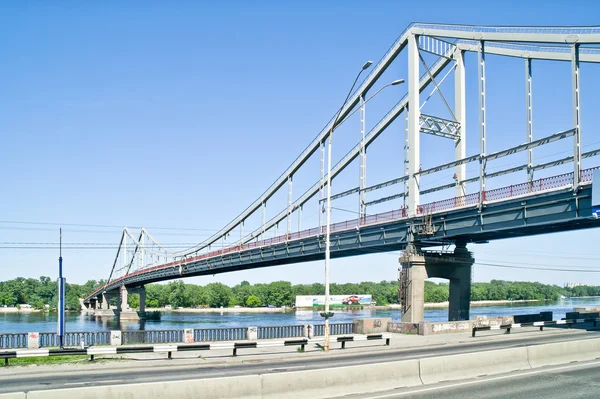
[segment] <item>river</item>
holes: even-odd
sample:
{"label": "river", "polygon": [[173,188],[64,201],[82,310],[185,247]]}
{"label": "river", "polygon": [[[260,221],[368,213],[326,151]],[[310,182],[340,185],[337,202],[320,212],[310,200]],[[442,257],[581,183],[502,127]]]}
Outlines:
{"label": "river", "polygon": [[[73,332],[121,330],[163,330],[173,329],[264,326],[307,324],[321,324],[323,320],[316,311],[306,310],[299,310],[285,313],[237,313],[233,312],[223,313],[163,312],[159,321],[119,321],[113,318],[97,318],[93,316],[76,313],[66,313],[66,330]],[[494,316],[538,313],[542,311],[553,311],[555,320],[564,318],[567,311],[572,311],[574,307],[600,306],[600,298],[569,298],[556,301],[534,302],[487,306],[475,306],[471,308],[471,317],[482,315]],[[29,312],[21,313],[0,313],[0,333],[34,332],[56,332],[57,313]],[[355,318],[372,317],[391,317],[395,322],[400,320],[400,310],[386,310],[366,309],[362,310],[335,311],[335,316],[331,319],[333,323],[348,322]],[[429,321],[447,321],[447,308],[425,310],[425,319]]]}

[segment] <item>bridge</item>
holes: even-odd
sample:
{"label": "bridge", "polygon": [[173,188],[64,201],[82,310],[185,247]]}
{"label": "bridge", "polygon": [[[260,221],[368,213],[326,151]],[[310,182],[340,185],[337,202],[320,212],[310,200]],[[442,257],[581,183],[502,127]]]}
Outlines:
{"label": "bridge", "polygon": [[[368,253],[401,250],[400,295],[403,321],[412,322],[423,320],[424,278],[437,277],[450,279],[449,321],[468,319],[473,256],[467,249],[467,244],[507,238],[598,227],[600,223],[592,214],[592,183],[600,148],[582,151],[580,64],[600,62],[600,49],[592,46],[600,43],[600,27],[488,27],[415,23],[408,27],[374,66],[368,61],[360,71],[343,105],[317,136],[269,188],[228,224],[206,240],[186,250],[174,251],[163,245],[145,229],[135,232],[124,229],[107,283],[85,299],[84,304],[101,314],[110,313],[109,299],[116,296],[121,317],[134,313],[127,305],[127,293],[139,291],[141,310],[145,307],[144,285],[152,282],[324,259],[329,244],[332,257],[345,257]],[[486,59],[489,55],[522,59],[525,73],[520,78],[525,89],[523,143],[492,152],[487,151]],[[572,122],[543,137],[534,137],[532,66],[539,60],[570,64],[570,73],[555,78],[571,81]],[[404,171],[391,179],[367,185],[367,150],[396,120],[404,122]],[[467,123],[466,56],[469,52],[477,55],[477,104],[476,111],[479,152],[467,155]],[[367,132],[365,120],[367,103],[386,87],[405,82],[408,92]],[[332,167],[332,156],[326,156],[326,144],[330,152],[333,134],[357,112],[360,119],[360,141]],[[358,197],[355,218],[328,224],[324,216],[326,203],[328,220],[331,214],[331,203],[351,196]],[[439,163],[438,156],[422,157],[421,134],[432,136],[441,143],[435,149],[441,152],[445,141],[455,148],[452,162]],[[320,172],[315,182],[299,196],[293,196],[294,177],[310,167],[310,162],[317,162]],[[570,149],[568,156],[540,163],[534,161],[534,148],[560,143]],[[343,173],[356,173],[354,161],[358,163],[358,186],[342,191],[334,191],[332,182]],[[384,73],[400,62],[407,62],[407,75],[390,83],[383,80]],[[430,188],[422,187],[421,180],[450,171],[455,173],[450,182]],[[303,210],[310,205],[319,210],[318,224],[310,229],[302,229]],[[267,220],[267,204],[282,194],[287,196],[286,204]],[[444,94],[443,83],[450,75],[454,78],[452,108]],[[517,166],[496,170],[487,165],[501,159],[517,160]],[[424,113],[433,95],[438,99],[443,111]],[[476,166],[477,174],[468,177],[466,165]],[[432,251],[431,247],[445,247],[454,246],[454,251]],[[370,72],[354,90],[361,74],[370,68]],[[366,212],[383,206],[389,207],[381,212]],[[367,95],[377,84],[381,86],[373,95]],[[381,194],[395,188],[394,195]],[[509,119],[505,126],[516,129]],[[493,184],[495,178],[505,184]],[[502,79],[516,79],[508,74]],[[295,216],[299,227],[293,228]],[[239,239],[232,238],[239,230]]]}

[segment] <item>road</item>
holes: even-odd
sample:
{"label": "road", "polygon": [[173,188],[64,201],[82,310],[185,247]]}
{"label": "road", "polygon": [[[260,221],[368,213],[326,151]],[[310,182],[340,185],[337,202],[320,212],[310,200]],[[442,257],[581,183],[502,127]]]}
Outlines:
{"label": "road", "polygon": [[343,399],[434,399],[442,397],[446,399],[480,398],[493,399],[513,399],[517,398],[538,399],[562,399],[567,398],[588,399],[596,399],[600,397],[600,361],[571,364],[518,372],[457,382],[431,385],[410,389],[405,389],[400,392],[394,391],[347,396]]}
{"label": "road", "polygon": [[512,336],[503,336],[489,337],[485,340],[467,338],[460,344],[404,348],[392,348],[379,345],[372,340],[373,346],[360,348],[334,351],[328,354],[317,352],[300,354],[295,352],[278,353],[276,358],[252,355],[252,350],[240,351],[243,355],[232,359],[229,352],[221,357],[204,360],[197,359],[201,355],[206,355],[206,352],[197,352],[194,358],[175,360],[143,360],[97,364],[85,364],[77,366],[66,365],[35,367],[35,371],[28,367],[12,367],[0,369],[0,393],[63,388],[77,386],[93,386],[208,378],[274,373],[288,371],[317,369],[390,362],[400,360],[490,350],[580,339],[597,338],[597,332],[571,334],[567,331],[563,332],[558,331],[547,335],[534,332]]}

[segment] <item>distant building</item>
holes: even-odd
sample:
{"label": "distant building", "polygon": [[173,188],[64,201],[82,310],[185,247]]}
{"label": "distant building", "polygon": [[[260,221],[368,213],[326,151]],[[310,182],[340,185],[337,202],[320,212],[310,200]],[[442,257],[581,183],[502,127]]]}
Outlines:
{"label": "distant building", "polygon": [[584,286],[587,284],[580,283],[568,282],[564,284],[564,288],[572,288],[580,286]]}

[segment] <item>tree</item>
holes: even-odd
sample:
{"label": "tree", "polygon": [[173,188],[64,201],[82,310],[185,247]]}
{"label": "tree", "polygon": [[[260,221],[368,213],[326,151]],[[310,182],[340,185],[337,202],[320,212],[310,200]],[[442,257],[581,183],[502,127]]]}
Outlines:
{"label": "tree", "polygon": [[208,294],[208,305],[213,308],[224,307],[228,307],[229,305],[232,294],[231,289],[227,286],[221,283],[211,283],[206,286]]}
{"label": "tree", "polygon": [[257,296],[251,295],[247,298],[246,302],[246,306],[250,307],[252,308],[261,306],[262,304],[260,300]]}

